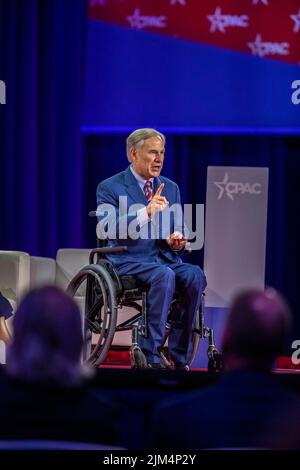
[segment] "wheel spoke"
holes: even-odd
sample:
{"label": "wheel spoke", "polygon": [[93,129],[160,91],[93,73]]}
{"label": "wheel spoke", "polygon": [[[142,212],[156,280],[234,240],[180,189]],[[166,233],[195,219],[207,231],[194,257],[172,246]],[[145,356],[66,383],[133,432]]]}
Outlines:
{"label": "wheel spoke", "polygon": [[115,284],[105,266],[101,265],[89,265],[85,267],[73,278],[68,287],[68,292],[75,298],[81,299],[84,298],[84,344],[83,353],[84,361],[96,366],[100,364],[105,358],[112,341],[115,332],[117,316],[117,300]]}

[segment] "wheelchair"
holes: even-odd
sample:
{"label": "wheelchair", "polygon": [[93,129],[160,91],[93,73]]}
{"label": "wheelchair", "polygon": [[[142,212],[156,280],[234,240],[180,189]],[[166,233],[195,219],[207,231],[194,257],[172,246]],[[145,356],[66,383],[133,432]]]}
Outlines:
{"label": "wheelchair", "polygon": [[[132,369],[147,369],[147,361],[138,344],[138,334],[147,337],[148,333],[147,326],[147,304],[148,286],[133,276],[127,275],[119,276],[115,267],[105,256],[109,254],[127,251],[127,246],[113,247],[106,246],[106,241],[98,240],[98,247],[90,251],[88,266],[83,267],[72,279],[69,284],[67,290],[71,296],[83,299],[84,331],[83,361],[93,366],[98,367],[105,361],[114,338],[116,332],[131,330],[132,343],[129,349]],[[214,330],[204,325],[204,296],[195,320],[192,336],[192,350],[189,362],[191,364],[197,352],[199,341],[203,338],[208,339],[208,370],[212,372],[219,372],[221,368],[221,357],[214,343]],[[179,293],[175,292],[169,312],[164,341],[160,349],[161,364],[166,368],[173,369],[172,360],[169,356],[166,344],[172,325],[172,310],[175,304],[179,299]],[[124,307],[133,307],[137,313],[125,321],[118,323],[118,310]]]}

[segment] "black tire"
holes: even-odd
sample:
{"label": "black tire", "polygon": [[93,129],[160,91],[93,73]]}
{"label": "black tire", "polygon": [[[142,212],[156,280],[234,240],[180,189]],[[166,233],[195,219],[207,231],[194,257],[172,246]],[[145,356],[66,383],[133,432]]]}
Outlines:
{"label": "black tire", "polygon": [[192,345],[191,354],[187,365],[191,365],[195,358],[197,354],[199,346],[200,340],[200,335],[199,333],[201,325],[203,310],[203,306],[204,305],[200,306],[198,311],[196,315],[194,326],[192,334]]}
{"label": "black tire", "polygon": [[117,319],[117,300],[115,284],[106,269],[101,265],[92,264],[83,267],[71,281],[67,290],[73,298],[79,295],[84,301],[84,336],[83,361],[95,366],[99,366],[105,359],[112,343],[115,332]]}

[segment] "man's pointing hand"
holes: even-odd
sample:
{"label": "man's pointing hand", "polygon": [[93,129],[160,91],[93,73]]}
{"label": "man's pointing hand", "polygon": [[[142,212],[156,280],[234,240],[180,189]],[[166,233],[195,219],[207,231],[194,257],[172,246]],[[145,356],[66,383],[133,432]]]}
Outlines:
{"label": "man's pointing hand", "polygon": [[162,183],[159,187],[156,192],[147,206],[146,210],[149,217],[153,216],[156,213],[162,211],[166,208],[169,203],[165,197],[161,195],[162,192],[164,187],[164,183]]}

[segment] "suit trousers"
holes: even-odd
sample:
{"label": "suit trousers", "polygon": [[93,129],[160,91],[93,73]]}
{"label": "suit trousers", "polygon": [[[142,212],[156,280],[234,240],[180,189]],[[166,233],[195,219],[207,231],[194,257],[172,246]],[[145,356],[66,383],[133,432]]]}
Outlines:
{"label": "suit trousers", "polygon": [[165,334],[167,320],[174,292],[178,294],[179,300],[173,312],[171,326],[171,332],[168,341],[168,348],[173,360],[178,363],[188,363],[191,350],[192,331],[196,314],[199,308],[203,291],[206,285],[205,275],[199,266],[186,263],[171,263],[162,257],[158,257],[156,262],[128,262],[118,266],[119,275],[134,275],[149,286],[147,300],[148,322],[148,338],[139,336],[139,344],[149,363],[160,363],[159,349],[163,342]]}

